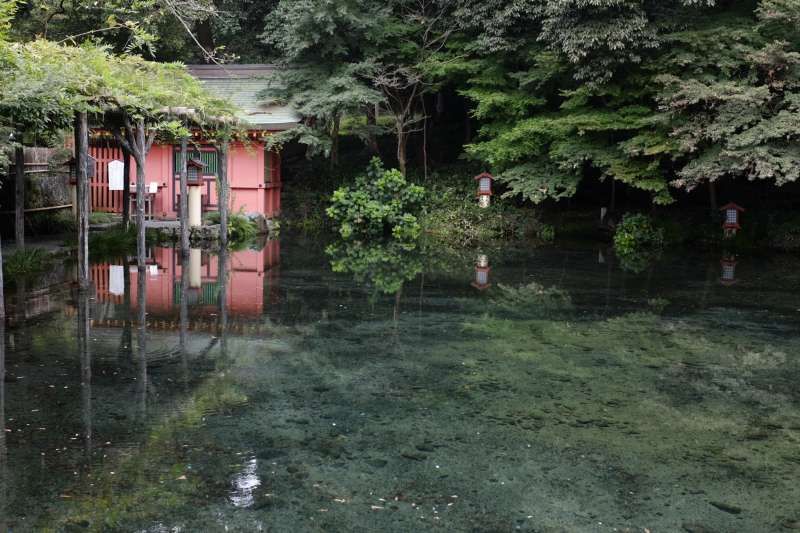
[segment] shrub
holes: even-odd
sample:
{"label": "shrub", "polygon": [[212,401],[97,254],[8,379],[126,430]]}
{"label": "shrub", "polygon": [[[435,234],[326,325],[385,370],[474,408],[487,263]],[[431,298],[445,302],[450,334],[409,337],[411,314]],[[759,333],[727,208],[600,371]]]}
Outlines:
{"label": "shrub", "polygon": [[401,240],[413,240],[419,236],[420,227],[417,215],[420,211],[425,192],[423,187],[409,183],[397,169],[386,170],[378,158],[373,158],[368,167],[366,173],[356,178],[355,187],[341,187],[333,193],[331,204],[325,212],[337,224],[339,233],[344,240],[354,240],[385,237],[391,237]]}
{"label": "shrub", "polygon": [[623,268],[635,272],[640,272],[645,269],[652,259],[659,254],[664,244],[664,232],[662,228],[656,226],[649,216],[642,214],[626,214],[616,230],[614,237],[614,248]]}
{"label": "shrub", "polygon": [[25,248],[27,249],[17,250],[4,258],[3,267],[4,276],[8,279],[16,279],[42,272],[49,266],[50,258],[46,252],[38,248]]}
{"label": "shrub", "polygon": [[[242,213],[229,213],[228,224],[228,233],[229,241],[232,246],[248,243],[256,239],[259,233],[259,228],[257,223]],[[219,212],[211,212],[206,215],[206,221],[213,224],[218,224],[220,220]]]}

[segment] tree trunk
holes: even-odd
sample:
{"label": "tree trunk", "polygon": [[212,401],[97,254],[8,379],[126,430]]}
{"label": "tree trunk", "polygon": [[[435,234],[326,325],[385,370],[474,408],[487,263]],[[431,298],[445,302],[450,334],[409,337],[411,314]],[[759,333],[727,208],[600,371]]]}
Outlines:
{"label": "tree trunk", "polygon": [[339,136],[341,116],[337,114],[334,118],[331,131],[332,142],[331,146],[330,161],[331,168],[338,166],[339,162]]}
{"label": "tree trunk", "polygon": [[711,214],[712,218],[716,218],[718,214],[718,204],[716,186],[716,182],[709,180],[708,185],[709,198]]}
{"label": "tree trunk", "polygon": [[612,177],[611,179],[610,177],[611,183],[611,195],[609,211],[613,213],[616,209],[616,180]]}
{"label": "tree trunk", "polygon": [[137,374],[136,393],[138,400],[141,421],[145,420],[147,408],[147,351],[146,347],[147,335],[147,323],[146,302],[147,298],[146,283],[146,270],[144,262],[139,262],[137,270],[137,304],[138,308],[137,341]]}
{"label": "tree trunk", "polygon": [[7,516],[8,498],[7,494],[8,474],[7,470],[8,456],[6,440],[5,395],[5,321],[3,287],[2,268],[2,253],[0,244],[0,531],[8,531],[9,527]]}
{"label": "tree trunk", "polygon": [[25,164],[24,149],[22,145],[15,147],[15,237],[17,249],[25,249],[25,229],[24,225],[25,193]]}
{"label": "tree trunk", "polygon": [[[136,120],[134,140],[135,145],[134,154],[137,166],[136,199],[137,248],[137,264],[140,269],[143,269],[145,264],[146,252],[145,240],[146,236],[145,225],[145,195],[146,191],[145,182],[146,177],[145,172],[145,164],[146,160],[147,144],[144,119],[140,118]],[[139,278],[139,283],[143,282],[144,278]]]}
{"label": "tree trunk", "polygon": [[133,319],[131,307],[131,288],[130,263],[126,257],[123,261],[124,269],[123,284],[124,282],[123,307],[125,311],[125,317],[120,345],[120,354],[126,355],[126,361],[132,360],[132,352],[133,346],[132,329]]}
{"label": "tree trunk", "polygon": [[[0,324],[4,324],[5,314],[4,296],[4,292],[3,285],[4,287],[3,270],[2,247],[2,244],[0,241]],[[5,343],[4,336],[0,335],[0,343]]]}
{"label": "tree trunk", "polygon": [[228,240],[228,186],[228,179],[227,172],[228,162],[229,142],[225,140],[220,144],[219,177],[220,182],[219,201],[220,223],[220,241],[223,246],[227,246]]}
{"label": "tree trunk", "polygon": [[127,231],[130,224],[130,197],[131,155],[126,149],[122,148],[124,168],[123,169],[123,180],[124,178],[122,195],[123,209],[123,228]]}
{"label": "tree trunk", "polygon": [[[91,336],[89,309],[89,292],[82,291],[78,296],[78,324],[77,335],[78,353],[80,358],[82,419],[83,424],[85,452],[87,459],[91,459],[92,441],[92,425],[91,356],[89,343]],[[91,461],[86,461],[89,466]]]}
{"label": "tree trunk", "polygon": [[89,238],[89,190],[90,186],[88,175],[88,118],[86,112],[77,112],[75,119],[75,157],[77,185],[78,221],[79,242],[78,247],[78,263],[79,289],[84,290],[88,289],[90,283],[88,242]]}
{"label": "tree trunk", "polygon": [[187,345],[189,321],[188,302],[188,296],[190,280],[189,279],[189,271],[190,265],[188,252],[181,258],[181,282],[180,305],[180,330],[179,337],[181,357],[181,371],[184,387],[188,389],[189,377],[189,369]]}
{"label": "tree trunk", "polygon": [[408,134],[402,126],[398,126],[397,131],[397,158],[400,171],[405,177],[407,170],[407,148]]}
{"label": "tree trunk", "polygon": [[181,247],[181,257],[188,257],[189,251],[188,205],[188,186],[187,182],[188,178],[188,137],[181,137],[180,162],[180,204],[179,209],[180,225]]}
{"label": "tree trunk", "polygon": [[380,154],[377,138],[373,130],[377,125],[376,107],[371,105],[366,107],[366,122],[369,129],[368,138],[368,146],[370,150],[374,155],[379,156]]}
{"label": "tree trunk", "polygon": [[221,354],[224,359],[227,355],[227,339],[228,317],[227,292],[228,272],[228,253],[226,245],[221,245],[219,253],[218,281],[219,287],[219,330],[218,334],[220,341],[220,346]]}

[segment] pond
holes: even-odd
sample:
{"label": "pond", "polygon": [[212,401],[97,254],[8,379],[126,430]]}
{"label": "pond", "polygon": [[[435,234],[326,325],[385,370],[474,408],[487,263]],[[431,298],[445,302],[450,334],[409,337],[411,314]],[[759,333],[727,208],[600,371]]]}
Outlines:
{"label": "pond", "polygon": [[800,526],[800,259],[791,257],[725,258],[689,254],[665,256],[639,274],[624,272],[607,249],[582,245],[447,252],[442,250],[333,250],[326,255],[324,243],[289,235],[262,248],[217,256],[196,250],[184,261],[171,248],[153,248],[142,272],[122,261],[98,261],[91,266],[95,289],[88,298],[58,280],[7,288],[8,319],[0,409],[0,531],[675,531],[704,532],[793,530]]}

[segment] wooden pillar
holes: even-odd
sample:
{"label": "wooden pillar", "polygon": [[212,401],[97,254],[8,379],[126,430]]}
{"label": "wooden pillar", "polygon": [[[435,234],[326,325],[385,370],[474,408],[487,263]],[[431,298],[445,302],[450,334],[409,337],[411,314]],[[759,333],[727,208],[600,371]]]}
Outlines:
{"label": "wooden pillar", "polygon": [[[24,249],[25,245],[24,208],[25,210],[25,183],[26,179],[25,172],[25,165],[24,148],[20,143],[15,149],[15,235],[16,245],[18,249]],[[19,140],[21,142],[22,135],[18,134]]]}
{"label": "wooden pillar", "polygon": [[89,226],[89,189],[90,185],[88,179],[88,118],[86,112],[77,112],[75,118],[75,156],[77,187],[78,217],[78,230],[79,234],[78,245],[78,266],[79,286],[81,290],[85,290],[89,287],[90,281],[88,254]]}
{"label": "wooden pillar", "polygon": [[229,205],[228,194],[229,190],[228,177],[228,163],[229,143],[226,138],[220,145],[219,164],[219,177],[220,183],[219,200],[220,222],[220,241],[223,246],[227,246],[228,238],[228,217]]}
{"label": "wooden pillar", "polygon": [[180,172],[179,176],[180,182],[180,200],[179,213],[181,244],[181,257],[187,257],[189,252],[188,203],[188,186],[187,182],[188,178],[188,137],[181,137],[180,162]]}
{"label": "wooden pillar", "polygon": [[123,224],[123,229],[128,230],[130,223],[130,188],[131,166],[131,154],[124,148],[122,148],[123,160],[124,165],[123,170],[123,177],[124,181],[123,183],[122,200],[123,204],[122,208]]}

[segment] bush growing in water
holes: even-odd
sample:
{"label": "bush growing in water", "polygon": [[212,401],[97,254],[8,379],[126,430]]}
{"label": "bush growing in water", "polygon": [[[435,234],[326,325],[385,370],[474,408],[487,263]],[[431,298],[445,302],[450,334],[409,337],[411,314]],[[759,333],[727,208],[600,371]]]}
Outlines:
{"label": "bush growing in water", "polygon": [[664,232],[662,228],[656,226],[649,216],[642,214],[626,214],[616,230],[614,237],[614,248],[622,267],[627,270],[638,273],[645,269],[652,259],[660,253],[664,243]]}
{"label": "bush growing in water", "polygon": [[331,199],[331,204],[325,212],[338,226],[338,232],[344,240],[358,240],[364,238],[392,237],[401,240],[414,240],[420,235],[420,226],[417,215],[420,211],[425,192],[423,187],[409,183],[399,170],[394,169],[386,170],[379,158],[373,158],[368,167],[366,173],[357,177],[354,187],[342,187],[336,190]]}

